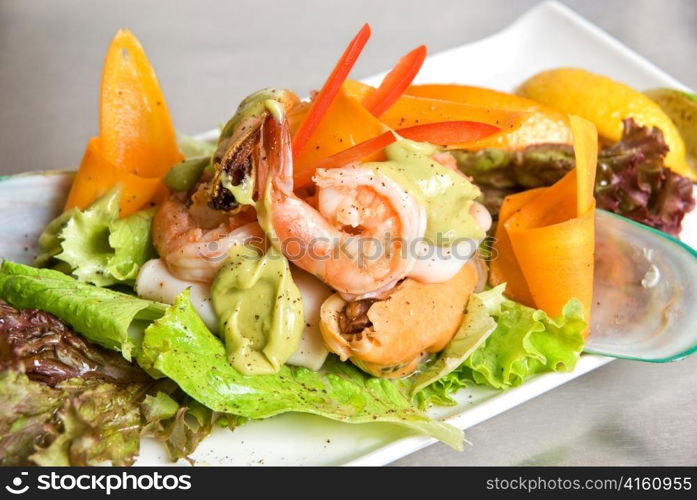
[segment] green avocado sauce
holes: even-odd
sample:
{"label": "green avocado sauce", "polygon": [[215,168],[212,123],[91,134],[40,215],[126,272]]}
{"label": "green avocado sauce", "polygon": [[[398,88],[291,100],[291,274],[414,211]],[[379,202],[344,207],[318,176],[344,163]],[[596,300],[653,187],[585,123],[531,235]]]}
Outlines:
{"label": "green avocado sauce", "polygon": [[276,373],[297,349],[304,327],[304,314],[302,297],[291,276],[289,261],[272,246],[265,254],[253,246],[240,244],[232,247],[225,265],[219,272],[211,287],[212,304],[220,323],[219,330],[224,337],[228,361],[232,366],[245,375],[269,374]]}
{"label": "green avocado sauce", "polygon": [[466,238],[480,240],[485,234],[470,213],[473,200],[482,194],[479,189],[460,174],[440,164],[430,157],[439,150],[430,144],[401,139],[386,148],[387,161],[362,164],[366,168],[373,168],[396,182],[426,208],[427,216],[427,226],[425,236],[432,244],[445,247],[451,245],[457,240]]}
{"label": "green avocado sauce", "polygon": [[[225,263],[211,286],[212,305],[220,323],[219,330],[224,337],[228,361],[232,366],[245,375],[270,374],[278,372],[288,358],[297,350],[305,325],[303,301],[299,290],[292,279],[289,262],[277,247],[270,246],[266,253],[253,246],[240,244],[232,247]],[[238,186],[226,186],[242,204],[246,202],[256,205],[259,223],[272,243],[276,240],[271,221],[270,184],[269,179],[257,204],[252,200],[253,188],[247,189],[244,182]],[[261,104],[276,116],[282,116],[283,109],[274,99],[265,99]],[[261,93],[257,98],[268,97]]]}
{"label": "green avocado sauce", "polygon": [[220,175],[221,184],[223,188],[227,189],[234,197],[237,202],[242,205],[246,205],[255,206],[256,204],[253,198],[256,184],[255,179],[256,176],[254,172],[249,176],[244,178],[239,185],[233,185],[229,175],[223,171]]}
{"label": "green avocado sauce", "polygon": [[239,124],[244,120],[258,118],[267,108],[267,100],[275,101],[283,98],[287,91],[267,88],[258,91],[248,96],[241,102],[236,111],[234,116],[227,122],[221,131],[219,139],[219,143],[226,139],[231,137]]}

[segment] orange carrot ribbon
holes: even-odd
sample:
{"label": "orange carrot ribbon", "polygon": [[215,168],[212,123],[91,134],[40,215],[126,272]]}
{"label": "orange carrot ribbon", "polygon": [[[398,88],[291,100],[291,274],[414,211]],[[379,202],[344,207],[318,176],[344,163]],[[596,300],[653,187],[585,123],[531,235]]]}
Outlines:
{"label": "orange carrot ribbon", "polygon": [[161,195],[163,187],[161,179],[172,166],[183,159],[177,145],[176,136],[165,100],[152,67],[149,62],[141,45],[129,30],[119,30],[112,41],[106,55],[101,84],[99,136],[89,141],[79,170],[74,180],[65,206],[66,210],[73,207],[86,208],[100,196],[115,186],[121,186],[121,216],[130,215]]}
{"label": "orange carrot ribbon", "polygon": [[519,193],[506,198],[500,212],[495,245],[498,256],[491,264],[490,283],[495,284],[507,282],[506,294],[514,300],[543,310],[553,316],[560,315],[563,307],[571,298],[577,298],[583,305],[587,322],[590,317],[593,287],[594,241],[594,215],[595,203],[593,193],[597,156],[597,132],[593,124],[581,118],[569,115],[577,167],[552,186]]}

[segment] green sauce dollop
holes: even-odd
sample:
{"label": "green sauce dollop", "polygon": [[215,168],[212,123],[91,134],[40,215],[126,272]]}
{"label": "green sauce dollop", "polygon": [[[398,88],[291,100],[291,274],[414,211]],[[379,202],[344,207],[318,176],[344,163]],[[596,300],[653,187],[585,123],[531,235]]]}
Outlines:
{"label": "green sauce dollop", "polygon": [[272,246],[265,254],[253,246],[240,244],[233,247],[225,264],[218,274],[211,288],[212,305],[220,322],[220,331],[224,337],[228,360],[233,367],[245,375],[270,374],[278,372],[288,358],[297,350],[304,327],[303,297],[292,279],[289,264],[286,258]]}
{"label": "green sauce dollop", "polygon": [[462,175],[440,164],[430,157],[439,150],[433,145],[401,139],[386,148],[387,161],[381,162],[365,163],[363,167],[370,168],[385,175],[399,184],[427,209],[427,225],[425,237],[434,245],[446,247],[461,239],[480,240],[486,235],[469,212],[474,199],[480,196],[480,190]]}

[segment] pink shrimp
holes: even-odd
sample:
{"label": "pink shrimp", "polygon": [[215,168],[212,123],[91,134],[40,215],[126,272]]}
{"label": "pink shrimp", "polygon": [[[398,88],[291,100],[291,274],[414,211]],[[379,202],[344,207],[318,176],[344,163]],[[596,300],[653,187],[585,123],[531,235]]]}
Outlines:
{"label": "pink shrimp", "polygon": [[426,224],[426,209],[399,184],[372,169],[359,166],[350,166],[328,170],[318,170],[315,176],[318,192],[317,210],[295,195],[293,189],[291,146],[287,121],[268,116],[264,125],[263,146],[265,154],[259,164],[258,185],[270,206],[269,220],[276,237],[274,243],[284,255],[296,265],[311,273],[347,297],[369,297],[388,290],[409,274],[415,260],[403,246],[424,235]]}
{"label": "pink shrimp", "polygon": [[254,210],[249,207],[233,215],[226,214],[212,210],[195,193],[191,205],[187,206],[185,193],[177,193],[170,196],[160,207],[153,221],[152,231],[153,243],[159,255],[165,262],[170,273],[181,280],[211,283],[223,264],[229,250],[233,245],[243,242],[263,244],[264,234],[257,222]]}

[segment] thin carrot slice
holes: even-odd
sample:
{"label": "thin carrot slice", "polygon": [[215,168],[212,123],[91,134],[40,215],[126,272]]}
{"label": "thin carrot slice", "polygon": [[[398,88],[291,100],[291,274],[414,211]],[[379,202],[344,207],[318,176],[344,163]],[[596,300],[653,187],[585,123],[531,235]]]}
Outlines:
{"label": "thin carrot slice", "polygon": [[594,209],[578,216],[576,212],[576,171],[574,170],[563,179],[524,206],[504,223],[516,258],[536,306],[554,316],[561,314],[563,306],[572,298],[578,298],[583,305],[588,320],[592,298],[594,241]]}
{"label": "thin carrot slice", "polygon": [[547,113],[554,114],[565,120],[566,115],[533,100],[513,94],[482,87],[454,84],[417,84],[407,88],[404,94],[420,97],[466,103],[479,106],[486,105],[492,108],[523,111],[531,111],[540,109]]}
{"label": "thin carrot slice", "polygon": [[370,26],[366,23],[352,40],[347,47],[315,99],[307,115],[294,136],[292,146],[294,158],[298,157],[307,144],[311,136],[323,118],[350,72],[367,42],[371,34]]}
{"label": "thin carrot slice", "polygon": [[115,186],[122,186],[121,196],[120,217],[127,216],[143,208],[162,188],[162,184],[158,178],[146,178],[134,175],[115,165],[102,154],[100,140],[96,137],[92,137],[89,141],[80,166],[72,185],[64,209],[68,210],[74,207],[84,209]]}
{"label": "thin carrot slice", "polygon": [[421,45],[401,58],[395,66],[385,77],[378,88],[371,95],[367,97],[363,104],[374,116],[379,117],[400,97],[409,86],[419,71],[425,59],[427,53],[427,49],[425,45]]}
{"label": "thin carrot slice", "polygon": [[154,71],[141,45],[129,30],[119,30],[113,39],[107,52],[101,82],[99,134],[102,152],[111,163],[134,174],[146,177],[160,177],[183,158],[178,149],[175,133],[166,103]]}
{"label": "thin carrot slice", "polygon": [[507,197],[500,215],[495,247],[499,258],[493,262],[491,279],[493,283],[507,282],[507,292],[511,297],[544,310],[549,314],[555,316],[560,314],[564,305],[572,298],[577,298],[583,305],[587,321],[589,321],[592,301],[594,254],[594,215],[595,201],[592,196],[592,189],[596,164],[597,133],[591,122],[572,116],[570,122],[573,132],[574,145],[577,167],[552,186]]}
{"label": "thin carrot slice", "polygon": [[510,239],[504,226],[511,216],[532,200],[540,195],[546,188],[538,188],[507,196],[502,203],[499,214],[499,222],[495,236],[495,255],[490,264],[489,281],[492,287],[506,282],[505,294],[511,299],[528,306],[533,307],[534,301],[514,253]]}
{"label": "thin carrot slice", "polygon": [[573,115],[569,115],[569,119],[574,136],[575,160],[577,175],[577,214],[580,215],[588,211],[590,206],[594,203],[594,191],[598,148],[597,131],[595,127],[592,123],[580,117]]}
{"label": "thin carrot slice", "polygon": [[116,185],[122,186],[121,215],[128,215],[145,206],[148,202],[160,200],[166,195],[166,190],[160,179],[172,166],[183,158],[178,149],[176,137],[165,101],[154,73],[140,44],[133,34],[126,30],[119,30],[113,39],[107,52],[103,71],[100,98],[100,136],[89,140],[79,171],[73,181],[65,208],[79,207],[85,208]]}
{"label": "thin carrot slice", "polygon": [[[487,145],[492,146],[496,145],[513,132],[517,131],[529,115],[526,111],[505,110],[484,106],[476,106],[459,102],[418,97],[404,94],[379,118],[384,124],[395,130],[418,125],[454,121],[470,121],[484,123],[498,127],[500,131],[483,139],[455,144],[448,144],[449,148],[479,149]],[[376,90],[372,87],[354,80],[347,80],[344,86],[348,94],[363,103]]]}
{"label": "thin carrot slice", "polygon": [[527,116],[518,129],[488,138],[475,146],[477,150],[483,147],[499,147],[509,149],[518,149],[527,145],[543,142],[565,143],[569,144],[573,141],[567,115],[533,100],[513,94],[498,91],[486,88],[453,84],[420,84],[410,86],[404,93],[412,96],[433,99],[444,100],[463,103],[475,106],[481,106],[510,111],[526,112]]}

